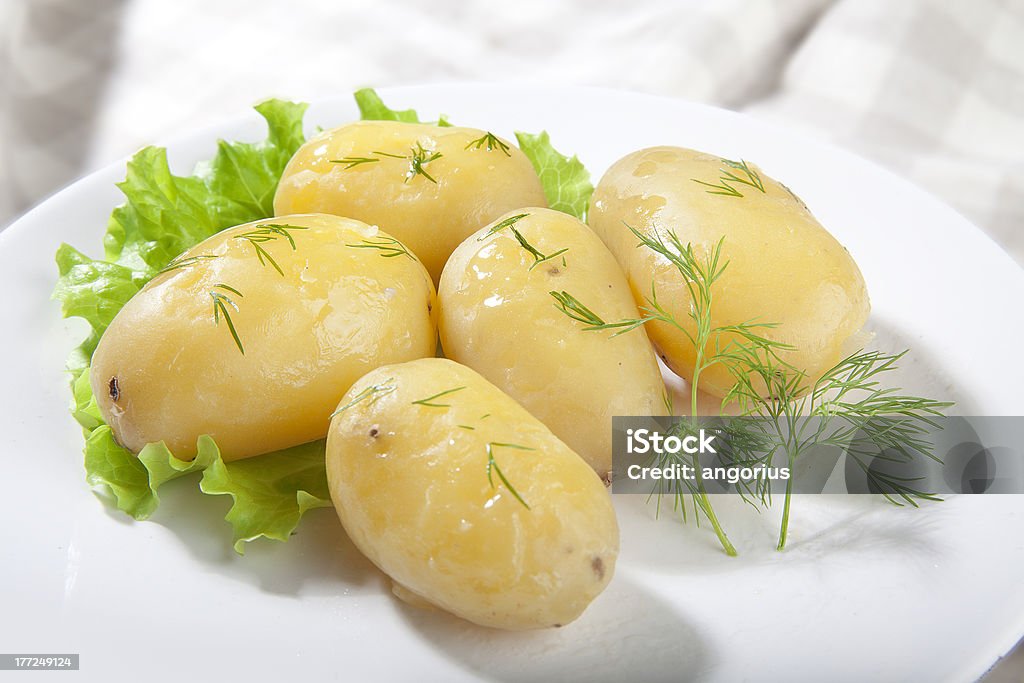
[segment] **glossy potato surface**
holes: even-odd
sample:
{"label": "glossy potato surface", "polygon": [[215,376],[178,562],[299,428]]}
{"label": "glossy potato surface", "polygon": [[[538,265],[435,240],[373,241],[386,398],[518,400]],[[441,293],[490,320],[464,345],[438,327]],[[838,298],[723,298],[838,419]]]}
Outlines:
{"label": "glossy potato surface", "polygon": [[527,629],[564,625],[576,618],[610,581],[618,552],[618,528],[608,491],[590,467],[526,410],[471,369],[446,359],[418,360],[379,368],[356,382],[342,400],[327,440],[327,474],[332,498],[343,525],[356,546],[397,584],[395,593],[413,604],[422,600],[475,623],[504,629]]}
{"label": "glossy potato surface", "polygon": [[378,365],[434,355],[436,344],[435,288],[422,265],[411,256],[385,257],[381,249],[402,248],[395,240],[362,222],[325,215],[281,216],[228,229],[186,251],[128,302],[106,330],[94,354],[90,381],[101,411],[119,443],[136,452],[148,443],[163,440],[180,459],[194,457],[197,437],[206,433],[216,439],[225,460],[243,458],[325,437],[331,413],[351,383]]}
{"label": "glossy potato surface", "polygon": [[[660,303],[693,332],[694,324],[689,315],[691,301],[684,280],[666,258],[645,247],[637,248],[638,240],[626,225],[662,239],[673,230],[683,244],[692,243],[698,259],[706,259],[717,242],[724,237],[721,260],[729,265],[713,289],[714,326],[752,322],[777,322],[778,328],[760,331],[767,337],[796,347],[781,356],[814,379],[855,348],[849,347],[868,318],[870,304],[863,277],[849,252],[818,222],[798,197],[750,163],[746,166],[697,151],[675,147],[655,147],[631,153],[614,164],[602,178],[591,199],[589,223],[618,259],[639,301],[650,294],[653,282]],[[672,370],[691,380],[696,349],[683,333],[664,322],[649,322],[648,334]],[[700,389],[722,397],[734,382],[720,365],[701,374]]]}
{"label": "glossy potato surface", "polygon": [[[274,203],[276,214],[320,212],[350,217],[375,225],[402,241],[419,257],[436,282],[449,255],[463,239],[506,211],[522,206],[547,205],[542,186],[529,160],[515,145],[499,139],[489,140],[485,131],[461,127],[449,127],[389,121],[360,121],[318,134],[305,143],[290,160],[279,183]],[[420,172],[414,170],[418,158]]]}
{"label": "glossy potato surface", "polygon": [[[642,327],[615,337],[615,330],[586,330],[587,324],[569,316],[550,292],[567,292],[606,323],[640,317],[627,281],[611,253],[589,227],[570,215],[548,209],[530,208],[510,212],[466,240],[455,250],[444,271],[439,288],[439,327],[445,355],[476,370],[521,404],[592,465],[599,475],[606,478],[611,468],[612,417],[616,415],[666,415],[663,382],[652,347]],[[540,254],[534,255],[521,244],[513,230]]]}

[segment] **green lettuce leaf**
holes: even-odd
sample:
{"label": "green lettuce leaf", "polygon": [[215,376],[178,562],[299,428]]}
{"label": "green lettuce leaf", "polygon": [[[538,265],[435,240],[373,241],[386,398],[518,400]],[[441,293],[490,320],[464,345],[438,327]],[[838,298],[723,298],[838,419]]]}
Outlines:
{"label": "green lettuce leaf", "polygon": [[273,215],[273,196],[285,165],[304,140],[301,123],[307,105],[270,100],[255,107],[268,124],[268,139],[259,143],[219,141],[216,155],[211,161],[199,164],[193,176],[179,177],[170,172],[165,149],[156,147],[146,147],[129,160],[126,179],[118,185],[128,201],[113,211],[104,240],[107,260],[124,265],[151,277],[179,254],[200,241],[228,227]]}
{"label": "green lettuce leaf", "polygon": [[100,337],[121,307],[141,288],[148,278],[141,273],[120,265],[92,259],[65,243],[58,248],[56,259],[59,275],[53,296],[60,301],[63,317],[80,317],[87,321],[91,328],[90,334],[69,360],[69,368],[76,372],[87,365]]}
{"label": "green lettuce leaf", "polygon": [[147,519],[159,506],[158,488],[166,482],[196,471],[202,471],[215,459],[220,457],[218,450],[210,437],[201,437],[197,443],[199,450],[195,460],[189,461],[176,459],[163,442],[146,445],[137,456],[117,444],[108,425],[102,424],[90,433],[86,441],[85,462],[88,482],[95,486],[106,486],[114,495],[117,507],[138,520]]}
{"label": "green lettuce leaf", "polygon": [[[416,111],[412,109],[402,110],[394,110],[386,106],[374,89],[370,88],[364,88],[354,92],[354,98],[359,109],[361,120],[386,120],[413,123],[421,123]],[[452,125],[443,113],[436,122],[421,122],[443,127],[451,127]]]}
{"label": "green lettuce leaf", "polygon": [[324,440],[226,464],[213,438],[202,436],[197,440],[197,456],[191,461],[177,459],[163,442],[146,445],[137,456],[116,443],[109,426],[102,424],[90,432],[86,442],[85,457],[87,480],[90,484],[108,488],[114,496],[116,506],[137,520],[148,519],[159,506],[158,489],[167,482],[194,473],[203,473],[198,488],[208,495],[230,495],[234,501],[226,517],[233,529],[233,541],[236,552],[244,555],[244,544],[261,537],[286,541],[294,531],[304,513],[309,509],[331,506],[324,464]]}
{"label": "green lettuce leaf", "polygon": [[211,192],[199,176],[179,177],[170,173],[165,148],[147,147],[135,154],[128,163],[126,179],[117,185],[127,199],[126,203],[115,209],[110,219],[104,241],[106,260],[117,263],[136,271],[148,279],[184,250],[218,231],[217,217],[206,208],[211,204]]}
{"label": "green lettuce leaf", "polygon": [[208,165],[200,165],[199,170],[210,192],[211,209],[221,229],[256,219],[273,216],[273,198],[280,178],[288,161],[305,139],[302,127],[302,121],[307,105],[275,100],[270,100],[256,106],[256,110],[267,120],[268,136],[265,141],[253,144],[240,142],[219,141],[217,154]]}
{"label": "green lettuce leaf", "polygon": [[515,133],[520,148],[530,160],[541,181],[550,208],[572,215],[585,221],[589,199],[594,189],[590,179],[590,175],[582,163],[575,155],[570,158],[561,154],[551,145],[548,133],[543,131],[536,135],[520,132]]}
{"label": "green lettuce leaf", "polygon": [[354,98],[359,109],[361,120],[385,120],[417,123],[421,122],[417,113],[414,109],[400,110],[395,110],[388,108],[373,88],[364,88],[354,92]]}
{"label": "green lettuce leaf", "polygon": [[137,519],[146,519],[155,509],[158,502],[154,491],[148,486],[148,476],[145,467],[138,458],[117,444],[108,425],[102,423],[87,435],[85,449],[86,480],[93,486],[105,486],[114,495],[117,507]]}
{"label": "green lettuce leaf", "polygon": [[90,385],[90,379],[86,367],[73,374],[72,385],[73,400],[72,413],[74,417],[84,429],[87,435],[101,426],[105,424],[103,420]]}
{"label": "green lettuce leaf", "polygon": [[72,381],[72,414],[86,432],[85,465],[88,483],[110,490],[117,507],[137,519],[147,519],[159,505],[158,489],[169,480],[201,472],[200,489],[207,493],[231,495],[235,501],[227,518],[234,528],[235,548],[241,553],[244,542],[263,536],[286,541],[306,510],[329,504],[322,444],[285,450],[236,463],[225,463],[215,442],[206,435],[197,440],[198,454],[194,460],[178,460],[163,443],[148,444],[137,456],[119,445],[101,416],[89,382],[88,363],[99,339],[118,311],[154,275],[180,253],[222,229],[273,215],[272,199],[285,165],[304,140],[302,119],[307,105],[271,100],[255,107],[268,123],[268,137],[260,143],[220,142],[214,159],[198,165],[193,175],[182,177],[171,174],[164,148],[146,147],[129,160],[125,182],[118,184],[127,201],[113,211],[104,240],[105,259],[92,259],[65,243],[57,251],[58,278],[53,297],[59,300],[65,317],[82,317],[91,327],[88,337],[69,359]]}
{"label": "green lettuce leaf", "polygon": [[234,548],[240,554],[244,554],[244,544],[261,536],[285,542],[293,532],[303,514],[310,509],[331,506],[325,468],[325,441],[321,440],[262,456],[226,463],[218,458],[204,471],[200,487],[203,492],[214,495],[230,495],[234,503],[226,517],[234,531]]}

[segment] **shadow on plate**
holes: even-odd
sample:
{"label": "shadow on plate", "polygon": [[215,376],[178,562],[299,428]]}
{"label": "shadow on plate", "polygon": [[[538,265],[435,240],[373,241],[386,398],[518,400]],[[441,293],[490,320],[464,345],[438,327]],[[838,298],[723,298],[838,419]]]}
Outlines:
{"label": "shadow on plate", "polygon": [[663,507],[661,517],[657,519],[654,504],[637,495],[615,497],[623,544],[620,562],[667,575],[720,575],[732,572],[746,572],[756,567],[818,565],[823,561],[838,563],[861,561],[874,557],[899,558],[902,563],[928,569],[942,554],[942,529],[950,514],[942,503],[924,503],[921,509],[899,508],[874,495],[797,495],[792,505],[788,542],[785,551],[776,551],[781,513],[781,500],[772,509],[758,512],[735,496],[719,496],[713,502],[718,517],[738,552],[740,557],[727,557],[705,519],[699,528],[693,522],[692,513],[688,522],[683,522],[676,513]]}
{"label": "shadow on plate", "polygon": [[902,388],[902,393],[946,401],[951,401],[956,404],[947,412],[953,415],[975,415],[982,414],[974,397],[964,393],[961,382],[944,366],[941,358],[931,350],[925,340],[909,337],[893,323],[873,315],[866,328],[876,335],[867,348],[888,353],[898,353],[909,349],[909,353],[899,360],[899,369],[881,378],[883,383]]}
{"label": "shadow on plate", "polygon": [[[377,594],[388,589],[388,584],[382,575],[355,547],[345,533],[333,509],[327,508],[310,510],[302,519],[292,536],[286,543],[262,538],[245,544],[245,556],[240,556],[233,550],[231,528],[224,518],[231,504],[228,496],[209,496],[197,491],[197,477],[184,477],[160,487],[161,505],[148,522],[157,524],[173,533],[188,552],[212,570],[274,594],[300,595]],[[111,516],[131,519],[108,505]]]}
{"label": "shadow on plate", "polygon": [[556,681],[560,683],[614,681],[643,681],[647,682],[704,680],[713,665],[713,658],[697,629],[664,598],[649,593],[624,572],[619,571],[604,593],[574,622],[564,627],[530,631],[504,631],[481,627],[441,611],[421,609],[402,603],[398,611],[412,629],[456,663],[486,679],[505,682]]}

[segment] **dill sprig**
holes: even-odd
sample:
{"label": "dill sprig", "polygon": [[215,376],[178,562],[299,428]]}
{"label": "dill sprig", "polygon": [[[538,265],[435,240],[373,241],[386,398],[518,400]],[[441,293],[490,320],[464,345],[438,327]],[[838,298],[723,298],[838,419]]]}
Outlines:
{"label": "dill sprig", "polygon": [[[713,287],[728,265],[722,261],[722,239],[715,245],[704,260],[697,256],[692,244],[683,245],[674,232],[668,232],[667,239],[658,234],[646,235],[627,224],[628,229],[639,239],[638,247],[645,247],[663,256],[677,271],[683,280],[690,298],[688,313],[693,326],[684,325],[659,302],[654,284],[641,312],[641,318],[622,322],[634,326],[655,320],[670,324],[685,335],[696,351],[691,382],[690,411],[696,426],[698,397],[701,375],[708,369],[725,361],[726,355],[733,346],[744,343],[775,348],[783,346],[758,334],[759,325],[749,323],[740,325],[714,325],[712,315],[714,296]],[[688,491],[676,490],[675,507],[686,512],[684,495],[689,495],[698,524],[701,513],[707,518],[726,553],[735,556],[736,551],[719,521],[708,496],[704,482],[698,454],[686,456],[694,467],[695,477],[693,482],[686,482]]]}
{"label": "dill sprig", "polygon": [[173,260],[157,272],[156,275],[160,275],[178,269],[193,265],[202,261],[212,259],[218,258],[218,255],[210,254],[202,254],[184,258],[180,258]]}
{"label": "dill sprig", "polygon": [[566,253],[569,249],[563,248],[552,253],[546,255],[538,250],[531,244],[527,240],[515,227],[509,227],[510,231],[522,248],[534,258],[534,262],[530,265],[529,270],[532,270],[539,265]]}
{"label": "dill sprig", "polygon": [[399,155],[378,151],[371,152],[379,156],[391,158],[408,160],[409,164],[408,169],[406,173],[404,182],[407,183],[417,175],[421,175],[431,182],[437,184],[437,180],[429,174],[424,167],[429,163],[441,158],[443,154],[423,147],[421,142],[417,141],[414,147],[410,147],[410,154],[406,155]]}
{"label": "dill sprig", "polygon": [[492,475],[496,472],[500,480],[514,497],[529,511],[530,507],[513,486],[506,477],[500,468],[494,456],[494,449],[500,447],[528,451],[532,451],[536,449],[517,444],[494,442],[490,442],[486,444],[487,461],[487,475],[488,481],[492,489],[496,488]]}
{"label": "dill sprig", "polygon": [[485,135],[468,143],[463,149],[468,150],[471,148],[479,149],[484,146],[488,152],[498,149],[507,156],[511,157],[509,145],[505,143],[491,132],[486,132]]}
{"label": "dill sprig", "polygon": [[451,407],[451,404],[445,403],[435,403],[435,399],[458,392],[467,388],[465,385],[439,392],[431,396],[411,402],[414,405],[421,405],[427,407],[437,407],[446,408]]}
{"label": "dill sprig", "polygon": [[369,386],[361,391],[346,404],[337,408],[329,417],[332,418],[359,403],[370,398],[372,403],[384,395],[395,391],[396,387],[393,383],[393,378],[389,378],[383,382]]}
{"label": "dill sprig", "polygon": [[674,415],[675,413],[673,399],[670,393],[667,388],[662,388],[662,398],[663,404],[666,410],[668,415]]}
{"label": "dill sprig", "polygon": [[513,225],[531,214],[526,213],[522,213],[510,217],[503,220],[493,226],[482,236],[477,238],[477,241],[483,241],[504,229]]}
{"label": "dill sprig", "polygon": [[553,297],[556,302],[555,306],[573,320],[583,323],[587,326],[582,329],[588,330],[597,329],[606,324],[604,320],[581,302],[574,296],[564,290],[562,291],[549,291],[549,295]]}
{"label": "dill sprig", "polygon": [[410,163],[405,182],[407,182],[417,175],[422,175],[430,181],[437,185],[437,181],[425,170],[424,166],[429,163],[443,156],[440,152],[425,150],[418,141],[409,159]]}
{"label": "dill sprig", "polygon": [[404,255],[413,260],[417,260],[415,258],[400,241],[391,237],[378,236],[378,237],[365,239],[359,244],[346,244],[347,247],[358,248],[375,249],[379,251],[381,256],[387,258],[391,258]]}
{"label": "dill sprig", "polygon": [[226,323],[231,336],[240,352],[245,355],[244,348],[233,322],[230,308],[236,312],[240,311],[238,305],[227,295],[214,290],[220,288],[241,298],[245,297],[240,291],[226,284],[218,283],[208,292],[213,302],[213,309],[214,323],[218,326],[222,318]]}
{"label": "dill sprig", "polygon": [[[764,336],[760,331],[777,327],[772,323],[713,324],[714,286],[729,264],[721,259],[723,240],[719,241],[704,259],[698,258],[691,244],[683,245],[676,234],[647,236],[630,227],[642,247],[648,248],[665,257],[683,277],[690,299],[689,315],[695,331],[679,323],[657,300],[655,289],[648,300],[644,320],[662,320],[681,330],[694,346],[695,356],[691,386],[691,414],[695,415],[701,374],[714,364],[724,366],[735,382],[722,401],[723,411],[731,403],[738,403],[742,416],[758,418],[753,420],[730,420],[728,441],[735,450],[768,464],[778,452],[784,453],[791,471],[796,460],[813,446],[841,446],[889,502],[916,505],[915,499],[935,500],[934,495],[915,489],[913,482],[871,470],[872,458],[887,457],[906,463],[916,457],[936,458],[926,437],[928,428],[939,427],[932,419],[951,403],[899,394],[899,389],[883,387],[877,377],[894,370],[903,355],[861,350],[845,358],[814,381],[782,359],[780,353],[793,348]],[[778,548],[785,548],[791,506],[793,478],[788,478]],[[706,513],[718,533],[719,528],[702,487],[698,466],[694,505]],[[769,484],[765,481],[754,484],[762,503],[770,504]],[[731,551],[722,532],[719,536],[727,552]]]}
{"label": "dill sprig", "polygon": [[[892,504],[918,506],[918,500],[940,501],[936,495],[918,488],[916,479],[888,474],[870,466],[878,460],[907,464],[921,457],[939,461],[927,436],[940,426],[934,419],[953,403],[900,394],[899,388],[883,387],[878,377],[897,369],[897,363],[908,351],[895,354],[861,350],[844,358],[813,382],[807,381],[807,375],[760,349],[736,348],[736,361],[729,368],[736,382],[724,400],[738,403],[742,414],[765,418],[755,426],[770,442],[770,448],[761,448],[762,461],[769,461],[777,451],[785,456],[791,469],[798,458],[814,447],[838,447],[863,471],[871,487]],[[787,541],[792,489],[792,476],[787,483],[781,526],[777,548],[783,550]],[[762,503],[767,502],[763,486],[758,490]]]}
{"label": "dill sprig", "polygon": [[[715,326],[712,322],[714,296],[712,287],[729,265],[721,260],[722,239],[705,259],[698,259],[691,244],[683,245],[674,232],[668,233],[667,241],[658,235],[648,236],[630,228],[641,244],[667,258],[685,280],[691,303],[689,314],[696,328],[693,334],[657,303],[655,289],[648,300],[647,319],[663,320],[681,330],[694,345],[696,355],[691,383],[691,414],[695,414],[701,373],[713,365],[724,365],[735,383],[722,401],[723,409],[731,402],[740,404],[741,414],[761,419],[733,421],[730,442],[740,450],[761,455],[767,465],[776,452],[784,453],[791,471],[796,460],[812,446],[841,446],[865,472],[874,486],[891,502],[915,504],[915,499],[936,499],[931,494],[915,489],[913,483],[870,470],[871,457],[895,457],[904,462],[919,456],[935,458],[925,437],[928,427],[938,427],[931,419],[951,404],[923,398],[900,395],[898,389],[883,388],[876,377],[896,369],[896,363],[906,352],[894,355],[860,351],[844,359],[813,382],[781,358],[779,353],[793,348],[762,335],[759,330],[775,328],[775,324],[751,323]],[[788,478],[778,546],[779,551],[785,547],[791,508],[793,477]],[[755,484],[762,502],[771,504],[766,482]],[[701,509],[707,502],[705,495],[693,497]],[[810,423],[818,427],[813,433],[806,433]],[[813,421],[799,419],[806,416],[825,418]],[[697,482],[700,489],[700,471],[697,467]]]}
{"label": "dill sprig", "polygon": [[559,256],[563,256],[563,266],[565,262],[564,254],[569,251],[569,247],[557,250],[550,254],[545,254],[529,242],[526,238],[514,225],[531,214],[523,213],[507,218],[494,225],[483,235],[476,240],[482,241],[506,229],[510,231],[514,238],[523,249],[534,258],[534,262],[529,266],[531,271],[540,264],[551,260]]}
{"label": "dill sprig", "polygon": [[330,163],[343,164],[343,171],[365,164],[379,162],[383,158],[399,159],[408,161],[408,168],[406,172],[404,182],[407,183],[417,175],[421,175],[431,182],[437,184],[436,180],[424,167],[428,164],[442,157],[442,153],[424,148],[421,142],[417,141],[414,147],[410,147],[410,154],[397,154],[380,151],[371,151],[372,157],[352,156],[329,160]]}
{"label": "dill sprig", "polygon": [[285,224],[266,223],[258,225],[256,231],[247,234],[254,234],[263,238],[263,241],[272,241],[282,236],[290,245],[293,251],[296,250],[297,246],[294,238],[290,233],[291,230],[304,231],[309,229],[308,227]]}
{"label": "dill sprig", "polygon": [[572,294],[564,291],[549,291],[549,295],[555,299],[555,306],[571,319],[584,324],[583,330],[588,331],[614,329],[618,330],[613,337],[641,326],[646,322],[649,318],[627,319],[614,322],[606,322]]}
{"label": "dill sprig", "polygon": [[329,163],[340,164],[344,164],[343,170],[347,170],[362,164],[379,162],[380,158],[366,157],[353,157],[345,157],[338,159],[333,159],[329,160]]}
{"label": "dill sprig", "polygon": [[[736,324],[715,324],[713,317],[715,299],[714,286],[729,265],[722,257],[724,239],[719,241],[701,258],[691,243],[683,244],[674,232],[646,235],[627,225],[639,241],[637,247],[651,249],[672,264],[686,286],[688,325],[676,318],[659,300],[653,283],[638,318],[607,322],[568,292],[549,292],[562,312],[589,331],[616,329],[619,335],[653,320],[669,324],[685,336],[693,346],[695,354],[690,383],[690,420],[679,423],[682,430],[698,429],[697,404],[702,373],[715,366],[723,366],[735,382],[721,402],[723,415],[730,404],[738,404],[741,416],[723,422],[723,442],[729,444],[732,458],[746,466],[768,465],[779,452],[786,457],[791,471],[796,460],[814,446],[839,447],[864,471],[871,486],[892,503],[916,505],[918,500],[936,500],[936,496],[916,488],[914,481],[880,472],[870,466],[878,458],[903,463],[919,457],[936,458],[926,434],[939,425],[932,419],[953,404],[901,394],[899,389],[883,387],[878,377],[896,369],[905,352],[894,354],[862,350],[845,358],[813,382],[781,357],[794,347],[769,338],[763,333],[778,326],[774,323],[752,321]],[[727,555],[737,554],[711,507],[697,454],[665,456],[694,467],[695,478],[675,491],[674,507],[686,518],[686,496],[690,499],[699,526],[701,515],[709,520]],[[741,493],[748,503],[771,504],[770,481],[760,479]],[[791,503],[793,478],[788,478],[778,548],[785,548]],[[664,489],[656,487],[652,495]]]}
{"label": "dill sprig", "polygon": [[[744,197],[743,193],[732,184],[741,184],[756,189],[763,193],[765,189],[758,173],[749,167],[748,163],[744,160],[736,161],[721,159],[722,163],[732,170],[721,168],[719,182],[715,184],[696,179],[690,179],[696,183],[711,188],[706,191],[710,194],[723,195],[737,197]],[[733,172],[734,171],[741,173],[742,177]]]}
{"label": "dill sprig", "polygon": [[765,337],[760,331],[776,328],[777,323],[750,321],[737,324],[713,325],[714,285],[726,270],[728,262],[722,260],[723,237],[716,243],[704,259],[698,257],[692,244],[683,245],[674,231],[667,232],[667,239],[658,234],[646,235],[626,225],[639,240],[638,247],[645,247],[663,256],[677,271],[684,281],[689,297],[688,316],[693,323],[692,327],[682,324],[659,302],[653,282],[650,296],[645,299],[646,306],[641,307],[642,321],[660,321],[671,325],[685,335],[695,349],[694,373],[691,382],[691,414],[696,414],[700,376],[709,368],[733,362],[735,349],[747,347],[765,350],[774,354],[794,347]]}
{"label": "dill sprig", "polygon": [[263,244],[276,241],[281,238],[287,241],[294,252],[297,247],[294,237],[290,234],[289,230],[307,230],[307,227],[282,224],[263,224],[234,238],[246,241],[253,247],[261,265],[266,266],[268,262],[280,275],[284,276],[283,271],[277,262]]}

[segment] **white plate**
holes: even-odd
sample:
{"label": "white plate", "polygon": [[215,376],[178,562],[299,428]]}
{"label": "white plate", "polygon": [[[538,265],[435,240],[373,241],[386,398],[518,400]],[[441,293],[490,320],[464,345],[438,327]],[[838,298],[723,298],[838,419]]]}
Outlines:
{"label": "white plate", "polygon": [[[978,678],[1024,634],[1024,500],[1016,496],[962,497],[914,511],[867,499],[800,498],[795,502],[790,545],[783,554],[772,550],[778,512],[758,515],[731,498],[718,506],[741,557],[725,557],[708,531],[685,527],[669,515],[657,520],[639,496],[616,500],[623,533],[622,554],[613,584],[576,623],[555,631],[507,633],[481,629],[447,616],[410,609],[390,596],[387,581],[353,549],[330,510],[313,511],[289,543],[257,542],[240,558],[230,548],[225,499],[198,495],[187,481],[173,482],[162,493],[164,503],[152,521],[136,523],[100,502],[83,481],[81,433],[69,415],[64,358],[85,332],[79,321],[64,322],[50,296],[56,272],[52,256],[62,240],[96,255],[110,209],[122,200],[113,184],[124,176],[119,163],[74,184],[0,234],[0,290],[5,389],[0,395],[0,513],[0,651],[81,653],[81,675],[98,680],[231,677],[245,669],[264,681],[294,675],[342,680],[698,680],[963,681]],[[384,90],[385,101],[506,134],[547,129],[560,150],[578,152],[596,178],[617,157],[645,145],[676,144],[754,160],[801,195],[824,224],[851,250],[869,283],[878,346],[914,349],[900,379],[908,388],[958,400],[963,414],[1024,414],[1024,369],[1016,360],[1024,333],[1024,274],[1006,255],[956,213],[888,172],[838,150],[730,112],[666,99],[588,89],[450,85]],[[172,167],[181,174],[213,153],[215,137],[259,139],[263,135],[260,120],[253,114],[170,143]],[[355,108],[346,97],[311,107],[306,123],[332,126],[356,117]]]}

